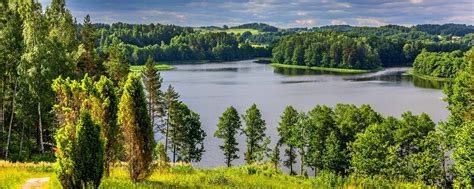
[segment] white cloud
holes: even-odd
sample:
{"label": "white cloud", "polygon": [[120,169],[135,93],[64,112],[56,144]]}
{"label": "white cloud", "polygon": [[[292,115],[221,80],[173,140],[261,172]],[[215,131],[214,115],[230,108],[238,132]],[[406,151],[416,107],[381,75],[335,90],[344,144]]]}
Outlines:
{"label": "white cloud", "polygon": [[414,4],[418,4],[423,3],[424,0],[409,0],[410,2],[410,3]]}
{"label": "white cloud", "polygon": [[331,20],[331,25],[345,25],[348,23],[342,20]]}
{"label": "white cloud", "polygon": [[378,26],[387,25],[387,23],[379,19],[373,18],[365,18],[359,17],[361,18],[356,18],[357,24],[363,26]]}
{"label": "white cloud", "polygon": [[300,20],[295,20],[295,23],[302,26],[314,26],[316,24],[316,20],[314,19],[298,19]]}

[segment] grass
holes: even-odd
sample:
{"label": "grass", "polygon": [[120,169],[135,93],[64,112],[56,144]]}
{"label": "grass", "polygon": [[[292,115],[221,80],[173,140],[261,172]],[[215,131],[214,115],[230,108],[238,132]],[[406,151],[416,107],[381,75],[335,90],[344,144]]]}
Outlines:
{"label": "grass", "polygon": [[[410,188],[428,188],[429,186],[417,183],[410,183],[401,181],[397,182],[388,181],[381,177],[367,178],[344,177],[328,172],[320,172],[318,177],[291,176],[273,168],[270,164],[258,165],[235,166],[230,168],[222,167],[207,169],[194,168],[187,164],[177,164],[168,168],[156,169],[146,181],[138,183],[132,183],[124,166],[117,166],[112,169],[110,177],[102,179],[100,188],[128,189],[129,188],[141,189],[150,188],[334,188]],[[20,188],[29,178],[50,177],[51,179],[46,188],[62,188],[54,172],[52,163],[41,163],[37,164],[29,163],[11,163],[4,161],[0,161],[0,188]]]}
{"label": "grass", "polygon": [[[158,70],[170,70],[175,69],[175,67],[168,64],[159,64],[155,66]],[[143,65],[138,65],[140,66],[135,65],[131,65],[133,66],[130,66],[130,70],[135,71],[141,71],[143,70],[145,66]]]}
{"label": "grass", "polygon": [[419,73],[414,73],[416,72],[412,69],[411,69],[406,72],[406,73],[415,77],[416,77],[426,80],[439,81],[444,82],[449,81],[453,81],[453,78],[445,78],[433,76],[421,74]]}
{"label": "grass", "polygon": [[307,69],[320,71],[324,71],[340,73],[365,73],[377,71],[379,69],[374,70],[370,70],[354,69],[333,68],[321,67],[312,67],[297,65],[291,65],[285,64],[274,63],[270,64],[274,67],[283,68],[304,69]]}

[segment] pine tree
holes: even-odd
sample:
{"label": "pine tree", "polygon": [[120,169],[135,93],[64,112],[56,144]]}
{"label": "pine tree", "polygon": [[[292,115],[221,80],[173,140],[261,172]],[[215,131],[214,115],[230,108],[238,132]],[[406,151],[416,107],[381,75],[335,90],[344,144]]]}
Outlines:
{"label": "pine tree", "polygon": [[130,68],[128,63],[124,56],[123,51],[123,45],[119,44],[118,40],[114,40],[114,41],[110,47],[108,54],[108,59],[104,64],[106,71],[108,75],[114,82],[117,85],[125,80],[130,70],[129,71]]}
{"label": "pine tree", "polygon": [[262,118],[260,111],[254,103],[246,112],[243,116],[246,125],[243,130],[243,133],[246,135],[247,151],[245,154],[245,159],[247,164],[251,164],[264,159],[263,155],[269,150],[267,146],[269,138],[265,135],[266,126],[265,122]]}
{"label": "pine tree", "polygon": [[239,150],[237,146],[238,144],[237,140],[235,135],[238,134],[242,126],[239,115],[236,109],[232,107],[227,108],[225,112],[219,117],[219,121],[217,125],[217,129],[214,134],[215,137],[219,138],[224,140],[223,144],[219,146],[224,153],[226,166],[230,168],[232,160],[239,158],[237,154]]}
{"label": "pine tree", "polygon": [[295,137],[295,128],[298,121],[298,112],[291,106],[287,106],[284,111],[279,124],[279,127],[277,128],[280,139],[279,143],[286,145],[289,149],[285,149],[285,155],[287,156],[287,160],[284,161],[284,165],[288,167],[290,169],[290,173],[293,173],[293,165],[296,161],[296,154],[294,149],[294,145],[289,142]]}
{"label": "pine tree", "polygon": [[104,144],[101,138],[100,133],[100,128],[92,119],[91,115],[87,110],[83,110],[80,117],[78,125],[76,127],[76,146],[74,160],[74,173],[77,184],[83,188],[87,188],[87,186],[93,186],[98,189],[104,170]]}
{"label": "pine tree", "polygon": [[93,104],[91,112],[94,120],[98,122],[101,127],[101,134],[103,139],[105,143],[105,161],[104,165],[105,171],[105,175],[109,177],[110,171],[110,167],[118,158],[120,154],[122,144],[123,144],[122,134],[117,122],[118,100],[117,95],[117,91],[113,84],[111,80],[104,76],[102,76],[99,81],[94,84],[95,92],[93,100]]}
{"label": "pine tree", "polygon": [[91,22],[89,14],[85,16],[83,25],[80,32],[81,36],[81,43],[79,49],[83,49],[79,51],[80,55],[77,67],[81,74],[85,74],[87,73],[93,77],[97,77],[105,72],[103,65],[98,63],[98,56],[96,52],[95,45],[97,38],[96,30],[94,26]]}
{"label": "pine tree", "polygon": [[[152,119],[152,124],[155,128],[155,118],[158,116],[163,115],[163,94],[160,89],[163,81],[161,77],[159,72],[155,66],[155,62],[151,56],[149,56],[145,65],[145,69],[142,72],[143,82],[148,95],[148,109],[150,116]],[[158,130],[163,131],[163,129],[158,127]]]}
{"label": "pine tree", "polygon": [[154,147],[155,146],[153,130],[150,118],[147,110],[147,106],[143,88],[140,77],[136,74],[130,73],[125,83],[122,96],[119,103],[118,120],[124,132],[124,142],[126,146],[127,158],[129,175],[133,182],[137,182],[142,181],[150,175],[151,171],[152,156]]}
{"label": "pine tree", "polygon": [[174,126],[175,122],[175,121],[172,120],[176,118],[174,117],[177,117],[179,105],[180,103],[179,99],[179,95],[174,89],[171,85],[169,85],[167,90],[164,95],[164,103],[163,112],[165,116],[163,116],[164,118],[165,127],[164,131],[165,139],[165,151],[168,152],[169,138],[171,134],[170,132],[170,128]]}

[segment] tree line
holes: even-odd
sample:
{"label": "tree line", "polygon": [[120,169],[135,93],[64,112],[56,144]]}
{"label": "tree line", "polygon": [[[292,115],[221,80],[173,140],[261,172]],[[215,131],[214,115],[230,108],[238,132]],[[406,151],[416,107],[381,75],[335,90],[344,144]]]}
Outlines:
{"label": "tree line", "polygon": [[472,49],[463,54],[461,51],[445,52],[430,52],[423,50],[416,58],[413,64],[413,69],[415,73],[425,75],[443,78],[454,78],[457,72],[467,66],[465,63],[465,59],[469,58],[470,54],[474,53],[474,49]]}

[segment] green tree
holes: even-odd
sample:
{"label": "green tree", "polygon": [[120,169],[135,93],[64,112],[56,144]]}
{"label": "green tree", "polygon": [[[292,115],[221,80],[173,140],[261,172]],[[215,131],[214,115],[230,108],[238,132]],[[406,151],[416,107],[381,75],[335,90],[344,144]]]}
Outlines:
{"label": "green tree", "polygon": [[290,143],[291,139],[296,137],[295,135],[296,125],[298,121],[298,112],[291,106],[287,106],[284,111],[281,117],[281,120],[277,129],[281,140],[278,142],[287,146],[287,149],[285,149],[285,153],[287,157],[288,158],[284,161],[284,165],[288,167],[290,169],[290,173],[293,173],[293,165],[296,161],[296,155],[294,147],[294,145]]}
{"label": "green tree", "polygon": [[130,70],[130,68],[129,64],[125,58],[123,52],[123,48],[122,44],[119,44],[118,40],[114,40],[114,41],[110,47],[108,54],[108,59],[104,64],[107,73],[110,79],[117,85],[118,85],[125,80]]}
{"label": "green tree", "polygon": [[138,182],[144,180],[150,175],[151,171],[152,156],[155,145],[152,125],[147,109],[147,105],[141,80],[138,75],[131,73],[125,83],[122,96],[120,100],[118,114],[118,121],[124,132],[124,142],[126,146],[127,158],[129,175],[133,182]]}
{"label": "green tree", "polygon": [[165,116],[163,116],[164,118],[165,127],[164,131],[165,139],[165,151],[168,152],[169,140],[170,136],[172,133],[170,132],[170,128],[174,126],[176,123],[175,119],[177,118],[179,105],[181,103],[179,100],[179,95],[171,85],[169,85],[167,90],[164,95],[164,103],[163,112]]}
{"label": "green tree", "polygon": [[113,82],[105,76],[101,76],[99,81],[95,82],[94,87],[95,92],[94,95],[91,112],[93,119],[100,125],[102,138],[105,144],[105,161],[104,165],[105,171],[105,176],[110,176],[110,168],[120,156],[120,152],[122,151],[123,139],[122,133],[117,121],[118,103],[117,90],[114,86]]}
{"label": "green tree", "polygon": [[98,188],[100,184],[103,175],[104,169],[104,144],[101,138],[100,133],[100,128],[98,124],[94,123],[90,114],[87,110],[83,110],[80,117],[78,124],[76,127],[76,145],[74,161],[74,174],[77,181],[81,188],[85,188],[88,186],[94,186],[94,188]]}
{"label": "green tree", "polygon": [[260,111],[255,104],[251,104],[253,105],[248,109],[246,111],[245,115],[242,116],[245,122],[245,126],[243,129],[243,133],[246,135],[247,151],[245,154],[245,159],[247,164],[251,164],[263,160],[265,153],[268,152],[268,146],[267,146],[269,138],[265,135],[266,126],[265,122],[262,118]]}
{"label": "green tree", "polygon": [[322,160],[323,160],[327,137],[330,136],[331,131],[335,131],[335,125],[334,121],[333,112],[330,107],[318,105],[308,112],[308,124],[306,132],[306,137],[311,140],[307,140],[307,150],[305,158],[305,161],[307,165],[315,170],[317,174],[321,170],[325,168]]}
{"label": "green tree", "polygon": [[98,56],[96,52],[95,45],[97,39],[97,35],[95,27],[91,22],[89,15],[86,15],[82,26],[80,32],[81,36],[81,40],[78,53],[79,53],[79,58],[77,68],[82,75],[87,73],[94,77],[98,77],[100,75],[105,73],[104,66],[101,64],[99,64]]}
{"label": "green tree", "polygon": [[230,168],[232,160],[239,158],[238,157],[237,152],[239,151],[238,146],[237,148],[238,143],[235,135],[238,134],[242,126],[239,115],[237,111],[234,107],[230,106],[226,110],[220,117],[217,125],[217,129],[214,134],[215,137],[219,138],[224,140],[223,144],[219,146],[224,153],[226,166]]}
{"label": "green tree", "polygon": [[465,187],[467,188],[474,185],[474,159],[473,161],[474,153],[474,121],[467,121],[458,131],[455,138],[456,146],[457,146],[452,156],[455,161],[454,169],[456,174],[454,185],[461,188]]}
{"label": "green tree", "polygon": [[[145,69],[142,72],[143,82],[148,95],[148,108],[150,116],[152,119],[152,124],[155,128],[155,120],[158,116],[163,114],[163,94],[160,89],[162,84],[163,79],[161,77],[159,72],[155,66],[155,62],[151,56],[149,56],[145,65]],[[163,130],[161,127],[157,130]]]}
{"label": "green tree", "polygon": [[179,144],[179,150],[180,158],[185,162],[196,162],[200,161],[203,153],[205,151],[203,142],[206,136],[205,132],[201,128],[200,116],[195,112],[189,109],[185,104],[181,103],[180,110],[183,117],[183,137]]}

